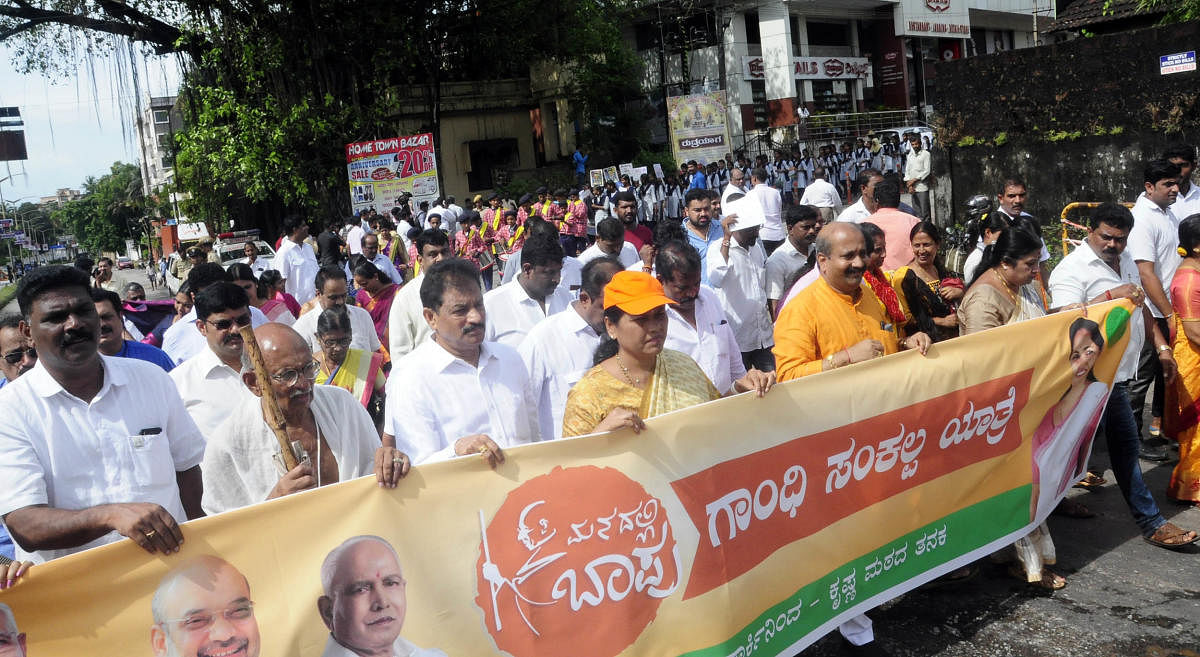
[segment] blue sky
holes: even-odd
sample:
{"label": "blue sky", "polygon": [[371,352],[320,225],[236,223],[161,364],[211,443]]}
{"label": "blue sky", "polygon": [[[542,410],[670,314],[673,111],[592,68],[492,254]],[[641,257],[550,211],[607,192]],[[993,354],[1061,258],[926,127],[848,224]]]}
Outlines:
{"label": "blue sky", "polygon": [[[0,106],[19,106],[23,119],[29,159],[23,162],[0,163],[0,178],[13,177],[0,183],[0,193],[7,202],[34,201],[63,187],[79,189],[86,177],[103,175],[115,161],[135,162],[139,159],[133,120],[136,105],[128,68],[111,58],[97,59],[94,66],[95,85],[84,66],[76,77],[52,81],[39,75],[20,75],[13,67],[11,50],[0,44]],[[138,67],[142,74],[144,97],[173,93],[179,76],[172,59],[141,62]]]}

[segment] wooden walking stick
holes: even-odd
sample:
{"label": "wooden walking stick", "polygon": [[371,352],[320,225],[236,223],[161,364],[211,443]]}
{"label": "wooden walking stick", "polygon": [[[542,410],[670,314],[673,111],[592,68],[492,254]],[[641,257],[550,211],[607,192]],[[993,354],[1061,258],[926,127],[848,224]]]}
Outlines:
{"label": "wooden walking stick", "polygon": [[286,421],[270,386],[270,376],[267,370],[261,351],[254,334],[252,326],[248,325],[240,328],[239,333],[243,339],[246,352],[253,366],[260,388],[263,392],[262,396],[265,419],[278,441],[285,469],[289,472],[299,465],[288,439],[286,431]]}

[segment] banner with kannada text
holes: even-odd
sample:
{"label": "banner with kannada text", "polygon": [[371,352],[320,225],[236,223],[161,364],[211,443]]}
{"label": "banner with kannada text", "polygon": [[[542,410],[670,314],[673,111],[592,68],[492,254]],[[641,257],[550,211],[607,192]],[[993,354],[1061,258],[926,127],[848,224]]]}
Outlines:
{"label": "banner with kannada text", "polygon": [[159,655],[317,656],[394,640],[398,654],[614,657],[618,655],[786,655],[802,649],[846,619],[1019,539],[1043,519],[1086,466],[1091,440],[1127,339],[1130,305],[1115,301],[1080,313],[1063,313],[938,344],[927,355],[904,353],[783,384],[762,399],[741,395],[651,419],[642,435],[610,434],[513,448],[496,472],[474,457],[420,466],[393,490],[381,489],[368,477],[184,524],[185,546],[176,556],[150,556],[127,540],[38,566],[0,601],[10,606],[32,657]]}
{"label": "banner with kannada text", "polygon": [[716,161],[732,151],[726,115],[726,94],[724,90],[666,98],[669,121],[672,153],[676,163],[680,164],[693,160],[705,165]]}

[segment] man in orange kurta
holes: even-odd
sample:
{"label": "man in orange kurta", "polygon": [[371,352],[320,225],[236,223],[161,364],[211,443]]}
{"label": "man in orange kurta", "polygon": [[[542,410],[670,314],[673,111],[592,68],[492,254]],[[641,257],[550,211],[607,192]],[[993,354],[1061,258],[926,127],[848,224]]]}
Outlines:
{"label": "man in orange kurta", "polygon": [[776,322],[774,332],[777,375],[781,382],[860,362],[896,352],[901,348],[916,348],[924,354],[931,342],[925,333],[915,333],[902,342],[898,340],[898,327],[893,326],[884,306],[863,279],[869,249],[862,231],[857,225],[844,222],[835,222],[824,227],[817,238],[817,263],[821,276],[786,305]]}

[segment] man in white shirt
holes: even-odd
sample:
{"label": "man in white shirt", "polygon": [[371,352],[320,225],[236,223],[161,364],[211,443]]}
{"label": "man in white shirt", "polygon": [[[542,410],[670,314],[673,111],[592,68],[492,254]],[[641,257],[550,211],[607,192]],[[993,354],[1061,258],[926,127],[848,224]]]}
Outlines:
{"label": "man in white shirt", "polygon": [[285,282],[285,291],[293,296],[299,304],[304,304],[315,296],[313,283],[319,266],[315,252],[305,241],[309,234],[307,225],[300,217],[288,216],[282,221],[282,228],[285,236],[274,259],[274,269],[279,271]]}
{"label": "man in white shirt", "polygon": [[923,148],[920,137],[915,134],[910,137],[910,145],[911,151],[907,158],[904,179],[908,192],[912,195],[915,208],[918,212],[918,218],[926,221],[930,220],[931,212],[928,179],[932,173],[930,152]]}
{"label": "man in white shirt", "polygon": [[[1025,218],[1033,222],[1034,234],[1041,238],[1040,231],[1040,225],[1032,215],[1024,211],[1028,196],[1027,187],[1023,179],[1015,177],[1008,177],[1002,182],[1000,190],[997,195],[997,213],[1007,218],[1008,225],[1016,225],[1018,219]],[[1039,263],[1040,274],[1042,282],[1048,280],[1050,272],[1046,264],[1051,256],[1043,241]],[[981,229],[978,245],[983,245],[983,234]],[[973,279],[967,278],[968,283]]]}
{"label": "man in white shirt", "polygon": [[835,208],[841,207],[842,200],[837,188],[826,180],[826,168],[818,166],[813,172],[813,178],[805,189],[800,201],[800,205],[810,205],[817,208],[822,218],[823,223],[829,223],[835,219]]}
{"label": "man in white shirt", "polygon": [[[1128,250],[1137,264],[1142,286],[1150,303],[1150,310],[1162,333],[1169,334],[1174,315],[1169,296],[1169,289],[1176,270],[1182,259],[1178,252],[1178,219],[1169,208],[1176,199],[1181,168],[1165,160],[1154,160],[1147,163],[1144,169],[1144,193],[1138,197],[1132,210],[1135,221],[1128,237]],[[1151,402],[1153,425],[1157,427],[1163,412],[1163,373],[1159,361],[1151,346],[1145,346],[1142,352],[1138,375],[1129,385],[1130,403],[1143,405],[1147,394],[1153,385],[1153,393]],[[1164,440],[1158,439],[1143,445],[1142,459],[1165,462],[1170,456]],[[1142,413],[1135,411],[1135,418],[1140,434],[1142,426]]]}
{"label": "man in white shirt", "polygon": [[883,180],[883,174],[876,169],[866,168],[858,174],[856,182],[860,191],[860,197],[858,201],[844,209],[837,217],[836,221],[862,223],[877,209],[874,202],[874,191],[875,185]]}
{"label": "man in white shirt", "polygon": [[485,340],[504,344],[516,349],[533,326],[546,318],[566,309],[571,301],[571,294],[559,287],[564,254],[560,243],[551,234],[538,232],[530,236],[521,249],[521,272],[514,280],[486,293],[484,298],[487,314]]}
{"label": "man in white shirt", "polygon": [[756,167],[751,174],[752,187],[746,195],[757,200],[762,209],[764,217],[763,224],[761,228],[760,237],[767,256],[783,243],[786,234],[781,216],[782,206],[782,197],[779,190],[771,186],[768,182],[766,169],[762,167]]}
{"label": "man in white shirt", "polygon": [[1143,344],[1148,342],[1169,378],[1173,378],[1177,369],[1169,343],[1145,305],[1146,295],[1139,285],[1141,278],[1134,260],[1126,249],[1126,241],[1136,222],[1127,208],[1115,203],[1104,203],[1090,214],[1087,240],[1061,260],[1050,275],[1048,288],[1052,308],[1059,309],[1076,304],[1092,304],[1125,297],[1135,304],[1135,312],[1129,322],[1130,337],[1114,378],[1113,386],[1104,411],[1103,425],[1114,476],[1139,529],[1153,543],[1178,547],[1196,540],[1196,533],[1182,530],[1164,519],[1143,479],[1138,457],[1140,432],[1134,416],[1143,408],[1130,406],[1128,393],[1129,383],[1137,375]]}
{"label": "man in white shirt", "polygon": [[243,245],[243,253],[247,260],[246,264],[249,266],[256,277],[261,275],[265,271],[271,268],[271,261],[258,257],[258,247],[253,239]]}
{"label": "man in white shirt", "polygon": [[538,423],[528,374],[517,350],[499,343],[485,341],[486,312],[476,266],[461,259],[449,259],[430,267],[420,285],[424,316],[432,330],[432,337],[394,365],[388,384],[383,445],[399,448],[417,463],[470,455],[481,455],[493,468],[504,461],[502,448],[538,441]]}
{"label": "man in white shirt", "polygon": [[320,268],[315,280],[316,304],[296,320],[293,327],[305,340],[313,353],[321,350],[320,342],[316,336],[318,318],[323,311],[338,306],[343,306],[347,309],[351,323],[352,341],[350,347],[371,353],[379,350],[382,345],[369,312],[360,307],[347,305],[348,283],[345,273],[341,268],[330,266]]}
{"label": "man in white shirt", "polygon": [[377,536],[361,535],[348,539],[328,554],[321,565],[320,575],[323,593],[317,601],[318,612],[330,632],[322,657],[447,657],[441,650],[420,648],[401,636],[407,607],[407,590],[398,555],[390,543]]}
{"label": "man in white shirt", "polygon": [[[391,259],[379,252],[379,236],[373,233],[363,235],[361,242],[361,256],[370,262],[395,284],[400,286],[403,282],[403,278],[396,269]],[[353,281],[353,273],[350,268],[354,263],[354,259],[350,259],[342,266],[348,281]]]}
{"label": "man in white shirt", "polygon": [[425,271],[450,255],[449,237],[441,231],[423,230],[414,240],[417,252],[419,269],[418,276],[404,285],[394,299],[389,314],[388,324],[389,354],[394,363],[410,352],[427,339],[430,334],[430,328],[423,315],[423,308],[420,298],[420,289]]}
{"label": "man in white shirt", "polygon": [[204,450],[204,439],[187,413],[167,374],[160,367],[140,360],[102,356],[98,350],[99,320],[89,292],[89,275],[72,267],[56,265],[36,269],[23,277],[16,300],[25,319],[21,330],[38,352],[38,363],[29,372],[5,386],[0,403],[0,515],[16,543],[16,558],[39,563],[128,537],[150,553],[170,554],[177,551],[183,538],[178,524],[201,515],[202,480],[199,466]]}
{"label": "man in white shirt", "polygon": [[741,168],[734,167],[729,174],[729,182],[722,191],[720,199],[722,206],[726,204],[730,196],[734,194],[742,194],[746,193],[746,175]]}
{"label": "man in white shirt", "polygon": [[655,276],[662,283],[665,295],[677,303],[667,305],[668,331],[664,347],[685,353],[692,357],[721,394],[729,393],[735,382],[745,376],[746,371],[736,339],[716,294],[708,287],[701,285],[700,278],[702,264],[699,255],[691,245],[679,240],[672,240],[661,246],[655,259]]}
{"label": "man in white shirt", "polygon": [[195,297],[196,325],[206,341],[206,349],[185,361],[173,370],[170,375],[189,413],[205,438],[211,440],[219,426],[248,392],[243,385],[240,370],[244,343],[238,329],[250,323],[249,304],[248,297],[243,289],[234,283],[220,282],[206,288]]}
{"label": "man in white shirt", "polygon": [[444,230],[451,235],[455,234],[457,230],[457,221],[460,215],[450,208],[447,200],[443,199],[439,199],[435,206],[429,209],[425,219],[426,223],[424,228],[430,228],[428,221],[430,217],[437,215],[441,217],[440,228]]}
{"label": "man in white shirt", "polygon": [[593,259],[608,256],[615,257],[622,263],[623,267],[628,267],[640,261],[639,253],[633,246],[624,240],[625,229],[621,222],[615,218],[602,219],[596,226],[596,242],[581,253],[577,258],[583,267]]}
{"label": "man in white shirt", "polygon": [[[192,268],[188,275],[187,281],[193,303],[191,310],[168,328],[163,335],[162,349],[176,364],[180,364],[207,349],[207,344],[196,323],[197,312],[194,306],[194,297],[208,287],[219,282],[231,282],[232,275],[215,263],[202,263]],[[268,318],[257,307],[249,306],[252,326],[257,327],[268,322]]]}
{"label": "man in white shirt", "polygon": [[1163,158],[1174,164],[1179,165],[1181,169],[1178,187],[1178,194],[1175,201],[1170,208],[1173,215],[1181,221],[1194,214],[1200,213],[1200,189],[1192,180],[1192,175],[1195,169],[1196,159],[1195,150],[1193,146],[1185,144],[1180,144],[1167,149]]}
{"label": "man in white shirt", "polygon": [[[583,267],[579,299],[573,302],[570,308],[548,318],[532,328],[518,349],[530,377],[530,397],[537,402],[540,434],[543,439],[560,438],[562,434],[562,422],[568,392],[594,364],[594,352],[600,344],[604,326],[603,290],[616,272],[625,268],[613,257],[608,255],[589,260]],[[608,219],[616,224],[620,228],[620,222],[615,219]]]}
{"label": "man in white shirt", "polygon": [[785,214],[785,221],[788,229],[787,238],[781,247],[769,256],[766,263],[766,296],[773,317],[777,317],[779,310],[779,303],[787,293],[787,284],[794,279],[798,271],[801,276],[814,267],[816,260],[815,253],[812,247],[823,224],[815,207],[803,205],[795,205],[788,208]]}
{"label": "man in white shirt", "polygon": [[[270,381],[260,382],[247,355],[243,354],[240,368],[243,382],[251,394],[243,396],[209,441],[204,457],[205,483],[203,510],[212,515],[305,490],[376,473],[381,484],[394,485],[394,479],[384,480],[375,465],[382,460],[395,461],[397,478],[407,471],[407,459],[392,448],[382,449],[374,424],[361,404],[345,390],[335,386],[313,385],[318,367],[306,342],[291,327],[273,322],[254,331]],[[299,465],[284,473],[277,439],[264,418],[263,395],[273,395],[283,416],[288,440],[302,449]]]}
{"label": "man in white shirt", "polygon": [[745,369],[756,368],[763,372],[771,372],[775,370],[772,348],[774,344],[772,323],[766,298],[766,253],[759,239],[760,224],[748,219],[739,220],[735,213],[722,218],[723,240],[709,246],[707,261],[709,283],[716,292],[737,340]]}
{"label": "man in white shirt", "polygon": [[362,228],[362,223],[357,214],[346,218],[346,235],[345,240],[347,248],[347,256],[360,254],[362,251],[362,237],[368,233]]}

